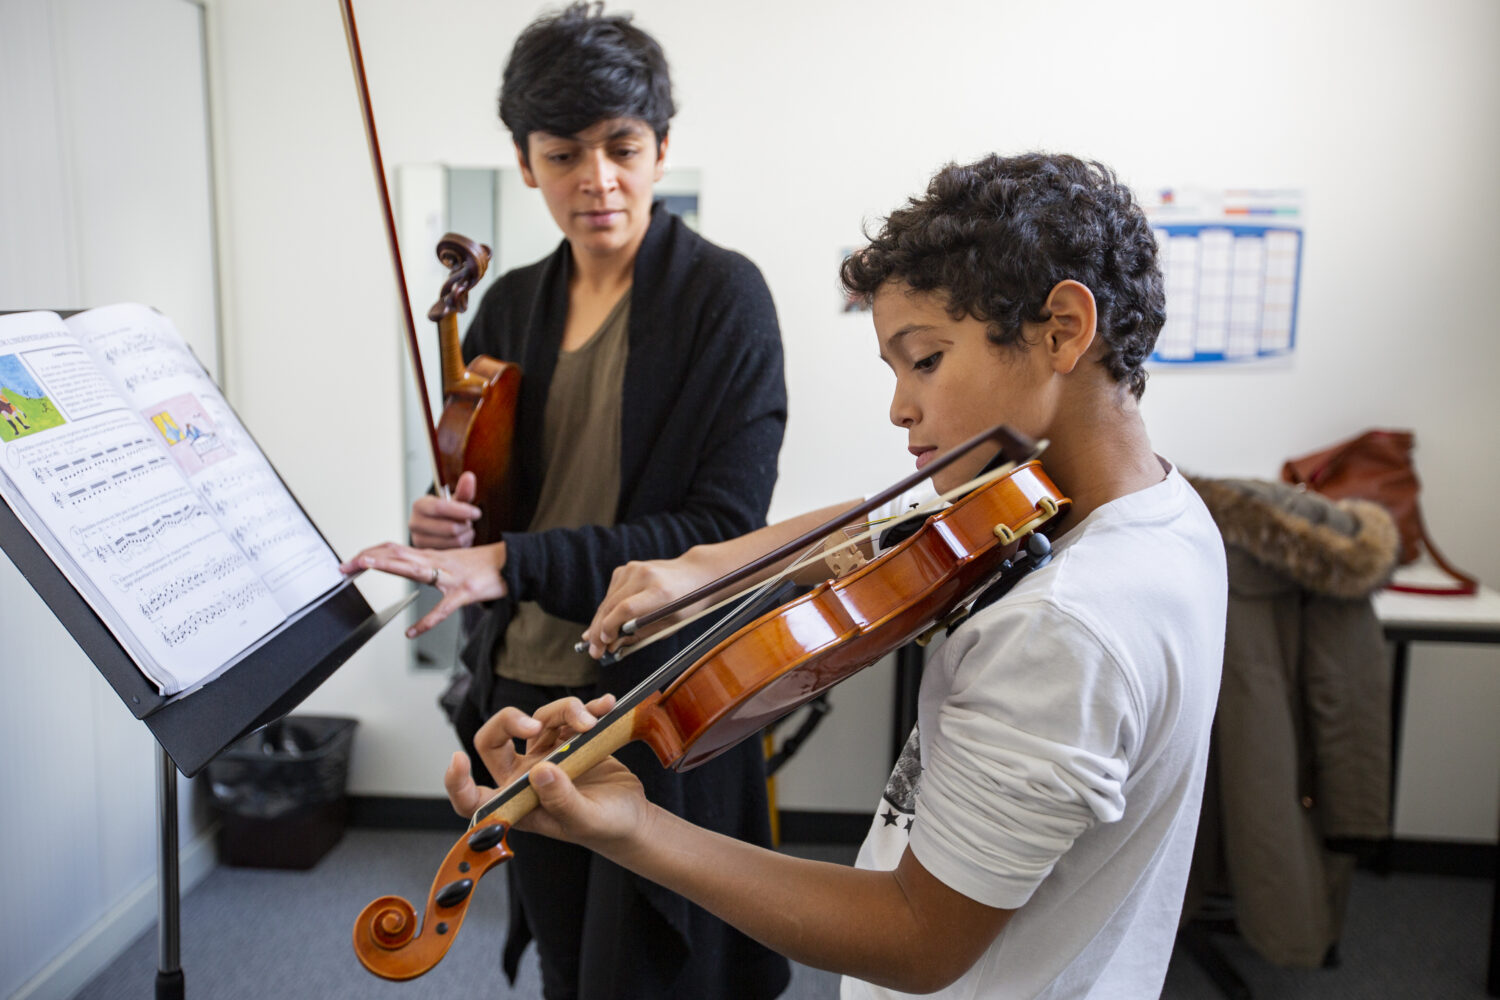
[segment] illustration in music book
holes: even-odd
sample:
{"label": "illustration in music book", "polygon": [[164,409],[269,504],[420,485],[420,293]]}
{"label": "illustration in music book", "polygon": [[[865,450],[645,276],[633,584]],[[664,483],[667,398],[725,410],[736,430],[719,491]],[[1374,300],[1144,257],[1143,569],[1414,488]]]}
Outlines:
{"label": "illustration in music book", "polygon": [[342,583],[337,557],[289,492],[171,321],[144,305],[122,304],[82,312],[65,320],[50,311],[0,315],[0,494],[164,697],[193,689],[226,669],[288,618]]}

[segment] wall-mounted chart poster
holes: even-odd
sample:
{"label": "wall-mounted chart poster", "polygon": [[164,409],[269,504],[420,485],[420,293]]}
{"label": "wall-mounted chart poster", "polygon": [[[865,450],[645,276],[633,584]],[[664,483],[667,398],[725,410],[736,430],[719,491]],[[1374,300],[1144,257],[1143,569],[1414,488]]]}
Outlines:
{"label": "wall-mounted chart poster", "polygon": [[1158,243],[1166,291],[1167,318],[1150,361],[1165,365],[1242,362],[1269,359],[1289,359],[1294,351],[1303,239],[1303,199],[1300,191],[1281,189],[1218,189],[1166,188],[1143,200]]}

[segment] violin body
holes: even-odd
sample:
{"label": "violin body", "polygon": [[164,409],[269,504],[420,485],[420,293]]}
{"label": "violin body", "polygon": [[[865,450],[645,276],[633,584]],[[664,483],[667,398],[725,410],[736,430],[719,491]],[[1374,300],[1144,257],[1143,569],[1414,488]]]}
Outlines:
{"label": "violin body", "polygon": [[724,640],[662,692],[653,706],[654,717],[642,720],[640,737],[652,747],[663,765],[686,771],[714,757],[923,633],[975,599],[1032,531],[1042,529],[1068,502],[1034,460],[929,518],[923,529],[844,578],[825,581],[806,594],[766,614]]}
{"label": "violin body", "polygon": [[[683,669],[668,665],[627,695],[593,729],[573,737],[546,757],[575,778],[632,740],[647,742],[663,765],[685,770],[712,758],[923,632],[941,627],[999,577],[1018,572],[1035,555],[1031,546],[1069,504],[1036,461],[1029,461],[931,516],[915,534],[843,578],[831,580],[740,628]],[[512,856],[504,835],[538,804],[525,775],[498,792],[475,814],[469,831],[450,850],[431,885],[423,927],[410,903],[398,896],[384,896],[366,906],[354,925],[354,949],[364,967],[383,978],[405,980],[427,971],[446,954],[463,919],[479,876]]]}
{"label": "violin body", "polygon": [[511,470],[515,423],[521,376],[519,365],[479,355],[466,366],[463,380],[445,394],[443,411],[437,426],[438,466],[443,485],[451,489],[463,471],[474,471],[478,483],[474,502],[484,513],[476,529],[475,545],[498,540],[500,531],[514,527],[515,500]]}
{"label": "violin body", "polygon": [[450,270],[437,301],[427,315],[438,325],[444,407],[436,428],[437,470],[441,485],[450,491],[464,471],[474,472],[477,482],[475,501],[484,514],[476,530],[476,545],[498,540],[500,532],[514,527],[515,498],[511,473],[514,433],[521,378],[520,366],[481,355],[464,364],[457,329],[457,315],[466,309],[468,291],[484,276],[490,257],[489,247],[450,232],[437,243],[437,257]]}

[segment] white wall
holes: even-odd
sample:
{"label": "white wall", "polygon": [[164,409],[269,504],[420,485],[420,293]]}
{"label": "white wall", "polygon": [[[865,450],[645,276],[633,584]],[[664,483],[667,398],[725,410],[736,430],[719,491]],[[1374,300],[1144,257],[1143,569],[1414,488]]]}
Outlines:
{"label": "white wall", "polygon": [[[1101,158],[1134,184],[1303,188],[1309,209],[1297,358],[1283,371],[1164,371],[1153,376],[1144,407],[1158,447],[1193,472],[1275,477],[1280,460],[1377,424],[1416,429],[1428,525],[1454,558],[1492,583],[1500,583],[1500,532],[1487,508],[1500,483],[1493,457],[1500,344],[1490,331],[1484,291],[1500,266],[1500,197],[1490,175],[1500,153],[1500,7],[1490,0],[1227,4],[1085,0],[1071,4],[850,2],[725,4],[644,0],[625,5],[668,49],[679,99],[669,164],[703,170],[702,231],[760,263],[776,298],[787,348],[792,414],[772,516],[783,516],[875,487],[907,469],[902,437],[885,423],[887,382],[865,319],[835,313],[837,253],[950,159],[1043,147]],[[336,5],[282,0],[218,0],[214,50],[226,191],[229,389],[247,422],[340,552],[404,533],[397,414],[389,404],[406,378],[377,207]],[[493,112],[500,66],[512,40],[540,4],[366,0],[357,6],[385,162],[510,163],[510,146]],[[1400,829],[1410,835],[1494,840],[1500,767],[1500,653],[1419,649],[1414,657],[1407,765]],[[433,704],[442,679],[409,671],[398,632],[389,629],[323,687],[307,708],[361,716],[352,784],[359,794],[433,795],[453,741]],[[839,691],[835,718],[780,782],[783,806],[861,809],[879,792],[888,738],[883,721],[888,684],[871,680],[860,697]],[[395,595],[396,584],[371,581],[372,601]],[[1462,786],[1450,778],[1452,759],[1466,761]]]}
{"label": "white wall", "polygon": [[[125,300],[148,302],[173,317],[210,370],[217,365],[216,296],[200,7],[182,0],[0,0],[0,309],[75,309]],[[0,896],[13,911],[0,944],[0,995],[39,999],[67,996],[155,919],[158,821],[155,744],[9,561],[0,557],[0,634],[5,652],[5,697],[0,702]],[[195,803],[195,785],[180,783],[179,830],[185,888],[212,867],[212,847]]]}

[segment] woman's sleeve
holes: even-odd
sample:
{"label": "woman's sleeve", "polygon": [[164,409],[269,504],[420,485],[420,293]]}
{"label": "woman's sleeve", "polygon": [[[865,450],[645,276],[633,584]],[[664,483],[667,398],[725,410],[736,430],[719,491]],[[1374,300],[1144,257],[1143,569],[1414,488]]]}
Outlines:
{"label": "woman's sleeve", "polygon": [[676,557],[693,545],[737,537],[763,525],[776,475],[786,416],[782,346],[773,303],[759,272],[744,259],[724,293],[713,296],[695,343],[695,357],[666,422],[669,435],[696,443],[689,455],[658,446],[650,447],[643,474],[630,486],[637,508],[657,511],[612,525],[505,534],[507,561],[502,574],[514,599],[536,601],[548,614],[587,623],[605,594],[613,569],[627,561]]}

